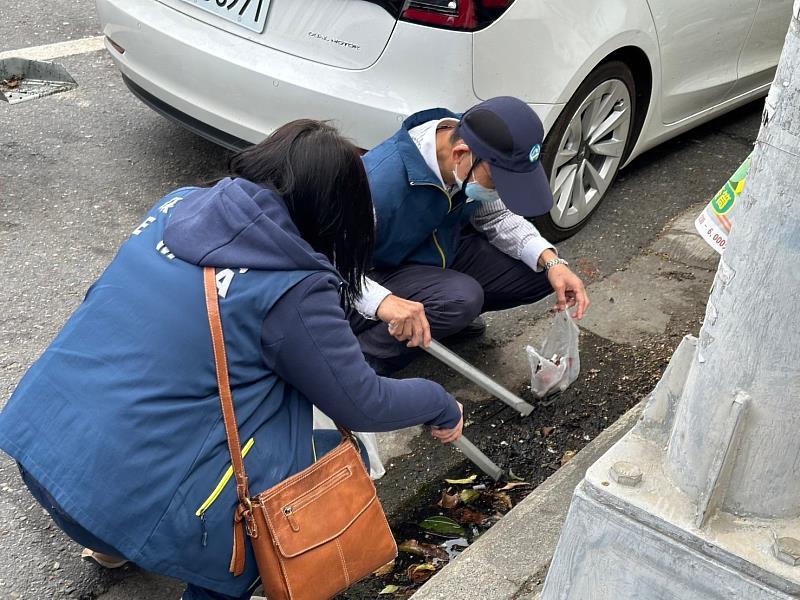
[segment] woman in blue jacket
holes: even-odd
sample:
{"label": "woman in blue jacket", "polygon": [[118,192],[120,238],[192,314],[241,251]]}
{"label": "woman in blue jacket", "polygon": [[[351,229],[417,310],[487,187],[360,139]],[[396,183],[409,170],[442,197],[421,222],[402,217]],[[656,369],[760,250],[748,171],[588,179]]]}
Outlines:
{"label": "woman in blue jacket", "polygon": [[426,423],[441,442],[458,438],[462,423],[460,405],[437,384],[420,379],[396,380],[379,378],[365,362],[342,308],[359,296],[373,246],[373,212],[367,179],[357,149],[327,124],[303,119],[285,125],[263,142],[232,157],[229,176],[208,188],[180,188],[159,201],[132,233],[56,338],[23,378],[0,417],[0,447],[17,460],[28,488],[66,533],[89,549],[189,582],[183,600],[249,598],[257,575],[255,558],[248,547],[247,572],[237,579],[228,572],[232,535],[231,518],[237,501],[235,487],[226,475],[230,460],[222,421],[202,281],[202,266],[215,266],[235,406],[252,491],[260,492],[308,466],[322,450],[312,439],[312,403],[344,427],[359,431],[385,431]]}

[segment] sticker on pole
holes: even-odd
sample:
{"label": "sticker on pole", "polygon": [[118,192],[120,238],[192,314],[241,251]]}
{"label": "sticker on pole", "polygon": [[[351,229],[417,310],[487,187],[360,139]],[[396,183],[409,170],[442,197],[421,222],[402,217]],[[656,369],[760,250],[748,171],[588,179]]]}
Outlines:
{"label": "sticker on pole", "polygon": [[722,254],[725,248],[732,226],[734,209],[738,198],[743,192],[750,167],[752,154],[750,154],[731,177],[712,199],[695,221],[695,227],[702,238],[718,252]]}

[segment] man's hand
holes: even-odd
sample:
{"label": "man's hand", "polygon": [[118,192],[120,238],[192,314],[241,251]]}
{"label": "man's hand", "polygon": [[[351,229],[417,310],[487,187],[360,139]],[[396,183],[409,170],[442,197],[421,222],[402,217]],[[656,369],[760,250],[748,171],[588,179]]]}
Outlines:
{"label": "man's hand", "polygon": [[450,443],[456,441],[461,437],[463,426],[463,406],[459,401],[458,404],[462,416],[458,424],[453,429],[433,428],[431,432],[434,438],[443,443]]}
{"label": "man's hand", "polygon": [[376,315],[380,320],[388,323],[390,335],[402,342],[407,341],[407,347],[415,347],[422,346],[427,349],[431,342],[430,326],[425,314],[424,306],[420,303],[403,299],[393,295],[389,295],[379,305]]}
{"label": "man's hand", "polygon": [[551,267],[547,272],[547,277],[556,294],[557,300],[555,308],[559,311],[564,310],[569,307],[576,307],[575,318],[581,319],[590,305],[589,299],[583,284],[579,277],[572,272],[566,265],[561,264]]}

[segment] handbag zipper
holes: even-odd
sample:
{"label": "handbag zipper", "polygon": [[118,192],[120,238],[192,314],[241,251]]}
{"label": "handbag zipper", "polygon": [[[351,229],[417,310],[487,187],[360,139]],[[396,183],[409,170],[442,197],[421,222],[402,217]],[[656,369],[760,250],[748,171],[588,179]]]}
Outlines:
{"label": "handbag zipper", "polygon": [[351,475],[351,471],[350,467],[344,467],[330,478],[309,490],[297,498],[290,504],[285,505],[281,511],[288,521],[293,531],[298,532],[299,526],[294,516],[296,512],[309,504]]}

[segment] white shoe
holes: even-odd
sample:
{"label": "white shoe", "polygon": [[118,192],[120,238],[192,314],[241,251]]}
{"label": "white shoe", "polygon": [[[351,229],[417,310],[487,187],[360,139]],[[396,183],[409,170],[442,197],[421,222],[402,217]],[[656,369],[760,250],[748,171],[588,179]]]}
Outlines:
{"label": "white shoe", "polygon": [[92,561],[101,566],[108,569],[115,569],[121,567],[130,561],[120,557],[100,553],[85,547],[81,554],[81,557],[86,560]]}

